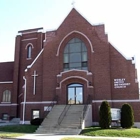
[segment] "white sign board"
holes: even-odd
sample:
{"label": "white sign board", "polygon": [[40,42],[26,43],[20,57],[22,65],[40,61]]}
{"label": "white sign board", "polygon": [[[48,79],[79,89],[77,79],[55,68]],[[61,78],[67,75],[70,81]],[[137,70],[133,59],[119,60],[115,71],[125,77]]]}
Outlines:
{"label": "white sign board", "polygon": [[112,121],[116,121],[121,119],[121,113],[120,115],[121,111],[122,110],[115,108],[111,108],[111,113]]}
{"label": "white sign board", "polygon": [[44,111],[51,111],[52,110],[52,106],[44,106]]}

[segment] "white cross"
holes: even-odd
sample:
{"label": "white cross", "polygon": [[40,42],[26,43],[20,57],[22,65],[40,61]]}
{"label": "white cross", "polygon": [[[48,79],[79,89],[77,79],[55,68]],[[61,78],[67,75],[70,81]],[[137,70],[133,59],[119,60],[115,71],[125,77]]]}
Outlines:
{"label": "white cross", "polygon": [[35,94],[36,82],[36,78],[38,75],[36,71],[37,70],[34,70],[34,74],[32,75],[34,79],[34,82],[33,91],[34,96]]}
{"label": "white cross", "polygon": [[74,8],[75,5],[75,1],[73,0],[73,2],[71,3]]}

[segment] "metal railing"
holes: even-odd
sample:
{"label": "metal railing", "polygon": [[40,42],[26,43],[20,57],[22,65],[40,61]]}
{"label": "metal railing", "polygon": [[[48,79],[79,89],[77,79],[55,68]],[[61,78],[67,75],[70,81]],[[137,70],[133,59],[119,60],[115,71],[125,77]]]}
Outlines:
{"label": "metal railing", "polygon": [[84,106],[83,110],[81,114],[80,121],[81,127],[82,125],[82,121],[84,120],[87,109],[89,104],[91,104],[91,97],[92,96],[88,95],[87,100]]}
{"label": "metal railing", "polygon": [[[65,107],[62,112],[58,119],[58,125],[60,125],[67,113],[71,105],[72,104],[67,104],[69,105],[65,105]],[[71,99],[72,101],[71,97],[70,100],[69,99],[68,103],[71,103]]]}
{"label": "metal railing", "polygon": [[48,105],[46,110],[45,111],[44,117],[47,117],[48,113],[50,112],[54,105],[58,103],[58,95],[55,95],[53,98],[53,99],[49,105]]}

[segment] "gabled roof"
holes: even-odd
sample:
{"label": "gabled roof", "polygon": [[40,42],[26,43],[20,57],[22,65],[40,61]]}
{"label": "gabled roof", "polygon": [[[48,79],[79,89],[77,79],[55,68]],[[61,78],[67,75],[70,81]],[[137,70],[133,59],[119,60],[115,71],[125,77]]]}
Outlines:
{"label": "gabled roof", "polygon": [[4,63],[0,63],[0,82],[13,81],[13,72],[14,66],[14,62],[2,62]]}
{"label": "gabled roof", "polygon": [[[72,27],[70,25],[76,24],[74,25],[79,26],[81,21],[82,22],[83,22],[90,25],[91,26],[92,26],[89,21],[87,21],[74,7],[63,21],[59,27],[58,29],[62,27],[60,26],[65,26],[66,25],[70,27]],[[78,17],[78,21],[77,19]]]}

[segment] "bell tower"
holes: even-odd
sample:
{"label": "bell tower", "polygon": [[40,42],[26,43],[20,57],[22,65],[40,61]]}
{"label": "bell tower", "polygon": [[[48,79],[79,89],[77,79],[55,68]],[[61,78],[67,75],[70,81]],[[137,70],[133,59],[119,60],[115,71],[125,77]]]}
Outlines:
{"label": "bell tower", "polygon": [[[43,28],[37,28],[33,29],[30,29],[26,30],[18,31],[18,35],[16,37],[15,46],[14,71],[14,78],[13,76],[14,82],[14,88],[13,86],[15,97],[17,96],[17,99],[15,99],[18,105],[18,111],[20,108],[20,103],[22,100],[23,89],[24,83],[23,77],[25,74],[25,69],[26,69],[28,65],[30,65],[42,49],[43,47],[43,41],[45,38],[45,33],[43,33]],[[19,110],[17,113],[17,116],[19,116],[20,112]]]}

